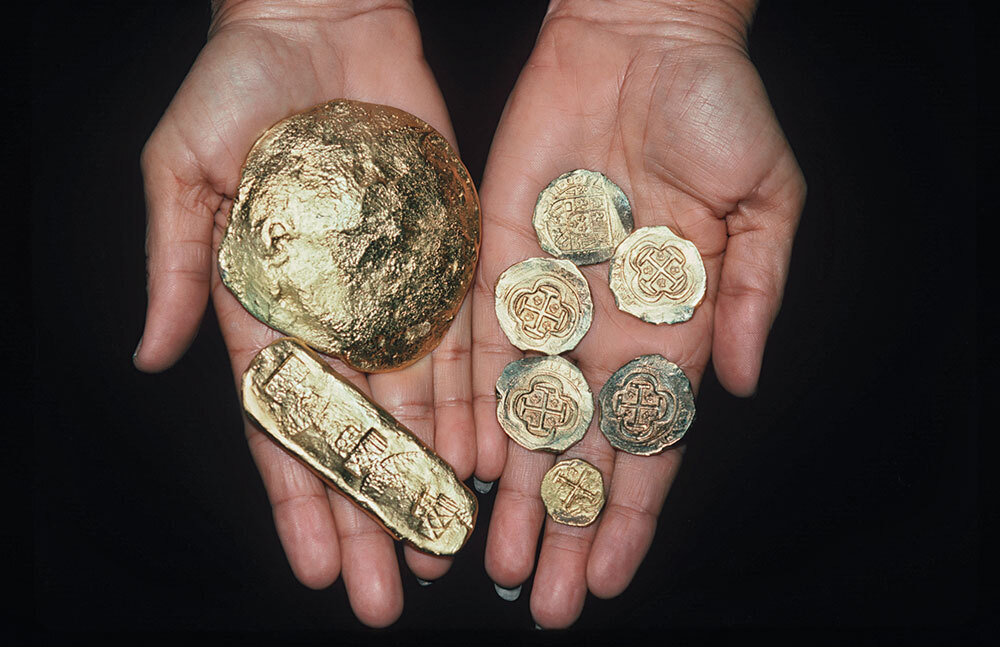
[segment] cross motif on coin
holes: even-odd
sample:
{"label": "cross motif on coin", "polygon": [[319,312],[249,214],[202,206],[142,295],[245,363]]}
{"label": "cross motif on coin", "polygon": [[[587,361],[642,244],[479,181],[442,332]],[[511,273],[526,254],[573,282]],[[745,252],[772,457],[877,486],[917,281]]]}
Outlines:
{"label": "cross motif on coin", "polygon": [[647,245],[638,250],[635,256],[635,266],[640,275],[638,285],[649,296],[658,297],[662,294],[674,299],[680,298],[687,289],[689,284],[687,276],[684,270],[685,256],[678,248],[672,245],[658,247]]}
{"label": "cross motif on coin", "polygon": [[597,494],[586,488],[583,484],[583,472],[577,472],[575,481],[570,478],[565,471],[559,473],[555,478],[555,480],[569,487],[564,489],[566,494],[561,500],[567,511],[574,507],[574,499],[584,498],[589,502],[594,502],[597,498]]}
{"label": "cross motif on coin", "polygon": [[561,292],[554,286],[543,282],[530,292],[518,295],[514,300],[513,309],[519,320],[522,328],[527,335],[537,339],[543,339],[550,334],[558,335],[568,331],[571,326],[570,318],[571,312],[563,302]]}
{"label": "cross motif on coin", "polygon": [[651,427],[652,423],[662,417],[666,412],[668,403],[666,397],[656,389],[656,384],[644,375],[630,380],[625,384],[624,388],[614,395],[613,404],[613,409],[620,419],[622,427],[633,434],[643,433]]}
{"label": "cross motif on coin", "polygon": [[517,417],[524,422],[529,432],[537,436],[549,436],[556,428],[566,424],[571,417],[573,403],[566,398],[556,386],[544,381],[537,381],[532,383],[531,388],[528,392],[522,392],[514,399],[514,412]]}

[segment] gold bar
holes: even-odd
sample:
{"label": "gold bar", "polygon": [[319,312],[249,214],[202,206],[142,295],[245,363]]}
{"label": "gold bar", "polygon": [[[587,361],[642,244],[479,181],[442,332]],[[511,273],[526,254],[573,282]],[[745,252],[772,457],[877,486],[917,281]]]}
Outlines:
{"label": "gold bar", "polygon": [[464,545],[474,529],[478,505],[474,494],[457,478],[452,468],[398,421],[332,369],[317,354],[298,340],[283,337],[261,350],[244,373],[241,390],[245,413],[277,442],[331,486],[336,488],[382,525],[395,539],[403,539],[421,551],[437,555],[453,555]]}

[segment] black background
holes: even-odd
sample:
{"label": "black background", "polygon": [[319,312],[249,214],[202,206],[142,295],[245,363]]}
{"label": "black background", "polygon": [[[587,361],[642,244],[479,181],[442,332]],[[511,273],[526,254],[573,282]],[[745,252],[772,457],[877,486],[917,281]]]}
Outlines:
{"label": "black background", "polygon": [[[971,9],[960,3],[822,3],[764,0],[751,33],[751,53],[810,186],[782,310],[772,332],[757,397],[740,401],[723,391],[710,371],[703,384],[686,461],[663,510],[653,547],[628,591],[612,601],[589,597],[576,629],[740,626],[874,628],[974,626],[980,618],[976,246],[976,60]],[[102,629],[363,629],[351,613],[341,580],[325,591],[309,591],[293,578],[275,533],[267,499],[244,442],[239,406],[220,333],[210,308],[194,346],[172,370],[153,376],[137,373],[130,360],[144,320],[144,206],[138,160],[140,149],[205,41],[209,3],[124,2],[37,4],[32,24],[31,77],[32,302],[34,334],[33,611],[26,620],[36,631]],[[444,92],[466,163],[478,184],[495,124],[544,14],[544,3],[418,3],[427,56]],[[447,576],[423,589],[404,571],[405,611],[387,635],[402,639],[408,629],[531,629],[529,579],[518,602],[501,602],[481,564],[493,494],[482,496],[481,524]]]}

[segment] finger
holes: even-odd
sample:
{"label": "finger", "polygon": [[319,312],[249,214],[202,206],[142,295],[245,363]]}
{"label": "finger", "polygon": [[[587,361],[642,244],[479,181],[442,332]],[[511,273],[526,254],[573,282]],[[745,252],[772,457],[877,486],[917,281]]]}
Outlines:
{"label": "finger", "polygon": [[168,131],[157,129],[145,148],[141,159],[147,207],[147,235],[146,239],[148,304],[145,326],[134,356],[134,363],[140,370],[151,372],[163,371],[177,361],[190,344],[199,326],[208,298],[212,264],[211,237],[215,213],[222,199],[195,170],[173,156],[172,151],[182,149],[183,144]]}
{"label": "finger", "polygon": [[587,584],[590,591],[599,598],[610,598],[621,594],[629,584],[652,543],[660,510],[679,467],[681,455],[679,450],[668,450],[660,454],[647,457],[618,452],[614,466],[614,476],[587,564]]}
{"label": "finger", "polygon": [[[585,527],[577,527],[561,524],[547,518],[536,572],[533,582],[530,606],[535,622],[545,628],[564,628],[570,626],[580,616],[586,597],[588,586],[586,574],[588,559],[599,522]],[[595,420],[581,441],[567,450],[558,460],[577,458],[585,460],[600,471],[605,485],[613,482],[615,452],[598,428]]]}
{"label": "finger", "polygon": [[[435,434],[433,360],[430,356],[426,356],[414,364],[399,371],[368,376],[373,398],[391,414],[430,447],[435,447]],[[404,556],[411,571],[422,580],[434,580],[442,576],[450,566],[452,559],[425,554],[409,546],[404,546]]]}
{"label": "finger", "polygon": [[805,183],[789,150],[783,160],[759,188],[754,198],[741,202],[735,212],[727,217],[728,238],[719,287],[713,343],[714,366],[721,384],[734,395],[749,396],[756,390],[766,339],[779,309],[787,276],[792,244],[805,196]]}
{"label": "finger", "polygon": [[434,449],[455,471],[460,480],[466,480],[475,468],[476,458],[476,438],[472,407],[471,342],[471,298],[467,298],[440,345],[431,355],[433,370],[434,427],[433,431]]}
{"label": "finger", "polygon": [[536,546],[545,513],[540,496],[540,484],[545,473],[554,463],[555,457],[550,453],[529,451],[511,442],[508,452],[508,458],[498,485],[498,489],[490,522],[485,555],[485,569],[494,582],[505,588],[513,588],[525,581],[531,574],[535,559]]}

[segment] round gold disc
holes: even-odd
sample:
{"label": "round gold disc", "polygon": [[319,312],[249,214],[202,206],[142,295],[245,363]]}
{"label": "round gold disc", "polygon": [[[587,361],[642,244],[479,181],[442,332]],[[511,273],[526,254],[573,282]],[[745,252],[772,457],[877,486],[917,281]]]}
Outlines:
{"label": "round gold disc", "polygon": [[581,459],[568,459],[556,463],[544,476],[541,485],[541,497],[549,516],[558,523],[574,526],[586,526],[594,522],[606,502],[602,476],[599,470],[589,463]]}
{"label": "round gold disc", "polygon": [[574,348],[590,327],[593,315],[593,304],[586,279],[571,261],[537,257],[531,258],[511,266],[500,275],[495,286],[495,311],[501,326],[511,343],[522,350],[532,350],[551,355],[555,355]]}
{"label": "round gold disc", "polygon": [[443,136],[417,117],[391,107],[338,99],[289,117],[267,130],[249,151],[219,253],[220,278],[252,315],[274,329],[300,338],[318,351],[337,356],[354,368],[368,373],[394,370],[415,362],[438,345],[456,314],[473,277],[480,242],[480,208],[476,191],[465,167]]}
{"label": "round gold disc", "polygon": [[554,256],[570,260],[579,265],[599,263],[611,258],[616,247],[633,230],[633,219],[630,205],[622,190],[602,173],[583,169],[578,169],[559,176],[539,193],[532,220],[541,248]]}
{"label": "round gold disc", "polygon": [[694,397],[689,380],[679,367],[658,354],[650,354],[634,359],[617,370],[608,380],[599,393],[600,413],[600,429],[615,449],[638,455],[653,455],[680,441],[695,417]]}
{"label": "round gold disc", "polygon": [[706,283],[705,269],[699,251],[693,243],[676,235],[666,226],[638,228],[622,242],[615,251],[609,270],[609,283],[619,309],[653,324],[671,324],[689,320],[705,295]]}
{"label": "round gold disc", "polygon": [[559,356],[535,356],[513,361],[505,367],[496,384],[498,421],[510,438],[527,449],[561,452],[583,438],[592,419],[594,411],[593,396],[581,371],[573,364]]}

